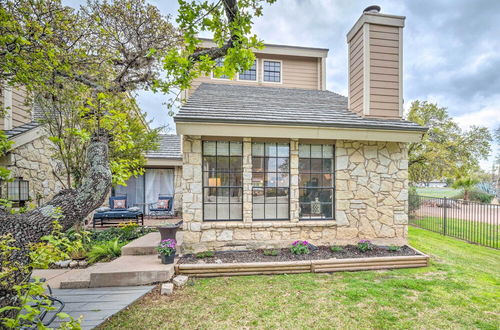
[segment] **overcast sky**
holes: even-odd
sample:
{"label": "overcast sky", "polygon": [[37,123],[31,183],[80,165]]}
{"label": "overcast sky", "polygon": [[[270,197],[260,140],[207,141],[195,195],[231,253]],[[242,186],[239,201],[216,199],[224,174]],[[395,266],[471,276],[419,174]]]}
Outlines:
{"label": "overcast sky", "polygon": [[[383,13],[407,16],[404,30],[404,102],[406,110],[413,99],[428,100],[448,108],[449,112],[464,129],[473,124],[492,128],[500,126],[500,0],[381,0],[377,1],[353,0],[278,0],[274,5],[266,6],[263,17],[255,19],[254,32],[265,42],[270,43],[329,48],[327,63],[327,89],[347,96],[347,53],[346,34],[368,5],[379,4]],[[148,113],[148,118],[153,120],[153,126],[169,125],[173,129],[173,121],[168,115],[164,102],[169,98],[165,95],[142,92],[138,99],[140,107]],[[176,0],[149,1],[159,7],[163,14],[170,14],[175,18],[178,5]],[[78,0],[67,0],[63,3],[74,6],[84,2]],[[483,168],[490,169],[493,156],[490,160],[481,162]]]}

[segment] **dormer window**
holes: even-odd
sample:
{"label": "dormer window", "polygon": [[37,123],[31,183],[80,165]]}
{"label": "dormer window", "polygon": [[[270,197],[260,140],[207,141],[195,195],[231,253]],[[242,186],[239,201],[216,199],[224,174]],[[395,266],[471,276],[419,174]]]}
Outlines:
{"label": "dormer window", "polygon": [[[215,66],[218,67],[223,67],[224,63],[224,58],[218,58],[216,59],[215,60]],[[212,73],[212,79],[221,79],[228,80],[230,79],[229,76],[226,75],[222,75],[218,77],[215,76],[213,72]]]}
{"label": "dormer window", "polygon": [[263,80],[264,82],[268,82],[281,83],[282,76],[281,78],[282,61],[263,60]]}
{"label": "dormer window", "polygon": [[254,62],[251,68],[250,69],[240,73],[238,79],[240,80],[253,81],[257,81],[257,63],[255,59]]}

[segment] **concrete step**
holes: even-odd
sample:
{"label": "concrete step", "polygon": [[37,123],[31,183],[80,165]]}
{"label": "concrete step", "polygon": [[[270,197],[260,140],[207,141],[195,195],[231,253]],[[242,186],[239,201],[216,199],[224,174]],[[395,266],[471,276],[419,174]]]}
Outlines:
{"label": "concrete step", "polygon": [[156,249],[160,241],[160,232],[152,232],[141,237],[129,243],[121,248],[122,256],[133,255],[158,255]]}
{"label": "concrete step", "polygon": [[143,285],[169,281],[174,275],[174,264],[166,265],[162,264],[157,255],[144,255],[140,256],[126,255],[118,258],[97,268],[90,273],[90,287],[107,287]]}
{"label": "concrete step", "polygon": [[71,289],[90,288],[90,274],[97,269],[107,263],[97,263],[87,267],[89,268],[75,270],[63,275],[67,275],[62,277],[58,278],[59,282],[59,286],[54,286],[55,288],[66,289]]}

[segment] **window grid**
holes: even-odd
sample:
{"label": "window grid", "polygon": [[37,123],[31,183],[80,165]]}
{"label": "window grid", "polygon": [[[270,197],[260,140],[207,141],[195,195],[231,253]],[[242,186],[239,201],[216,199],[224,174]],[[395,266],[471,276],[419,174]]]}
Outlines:
{"label": "window grid", "polygon": [[256,65],[257,67],[256,60],[254,60],[254,62],[251,68],[250,69],[240,73],[238,79],[241,80],[257,81],[257,70]]}
{"label": "window grid", "polygon": [[[224,63],[224,58],[218,58],[216,59],[215,60],[215,66],[218,67],[223,67]],[[222,79],[229,80],[230,78],[230,77],[226,75],[222,75],[218,77],[215,76],[213,72],[212,74],[212,78],[215,79]]]}
{"label": "window grid", "polygon": [[[333,145],[300,144],[299,149],[299,186],[300,220],[332,220],[336,217],[334,213],[335,207],[335,177],[334,170],[335,166],[334,162],[335,148]],[[317,151],[313,157],[313,147]]]}
{"label": "window grid", "polygon": [[[207,141],[203,141],[203,148],[202,152],[203,156],[202,174],[203,190],[203,221],[243,221],[243,185],[242,142]],[[215,143],[215,155],[209,155],[206,151],[206,143]],[[221,143],[228,143],[228,155],[220,155],[219,150]],[[215,206],[215,217],[210,219],[207,215],[207,208]],[[207,168],[207,157],[215,158],[215,168]],[[227,217],[221,217],[218,210],[227,205]],[[236,202],[230,201],[234,192],[239,197],[240,201]],[[232,209],[230,205],[240,205],[240,211],[235,213]],[[220,201],[223,192],[227,192],[227,202]],[[237,155],[232,155],[232,146],[236,146],[238,150]],[[215,202],[211,201],[207,201],[207,197],[215,197]],[[225,167],[218,167],[220,165]]]}
{"label": "window grid", "polygon": [[264,76],[263,78],[265,82],[276,82],[280,83],[281,81],[281,62],[277,61],[272,61],[264,60]]}
{"label": "window grid", "polygon": [[[259,221],[264,220],[289,220],[290,208],[290,148],[289,144],[271,143],[252,143],[252,192],[253,220]],[[278,217],[279,209],[279,205],[286,205],[286,217]],[[263,155],[256,156],[255,149],[258,144],[263,148]],[[263,208],[263,217],[256,216],[256,210],[261,204]],[[259,162],[263,163],[263,171],[257,171],[255,164]],[[262,185],[254,185],[260,175],[263,177]],[[274,204],[274,218],[266,206],[271,206]],[[274,177],[276,181],[275,186],[269,183],[269,177]],[[257,195],[262,195],[262,202],[256,201]],[[278,197],[282,197],[286,195],[286,202],[282,202]],[[275,202],[269,202],[266,200],[270,197],[274,197]],[[280,175],[285,176],[285,180],[279,181]],[[271,149],[276,148],[272,155],[268,154]],[[279,146],[283,152],[278,152]],[[269,169],[271,163],[272,164],[274,168]],[[276,196],[267,196],[268,194],[274,195]],[[286,156],[284,151],[286,146]],[[282,164],[280,169],[278,164]]]}

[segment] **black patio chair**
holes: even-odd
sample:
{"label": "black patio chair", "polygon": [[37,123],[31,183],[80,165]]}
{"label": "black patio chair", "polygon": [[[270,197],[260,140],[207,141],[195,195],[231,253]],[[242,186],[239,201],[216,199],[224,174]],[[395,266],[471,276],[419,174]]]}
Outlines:
{"label": "black patio chair", "polygon": [[173,207],[174,201],[174,196],[162,194],[159,194],[157,202],[148,204],[149,206],[148,211],[149,209],[149,215],[156,216],[154,217],[158,218],[161,216],[172,217],[174,216],[174,211]]}

